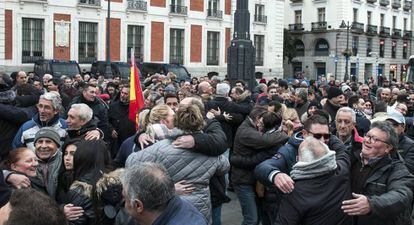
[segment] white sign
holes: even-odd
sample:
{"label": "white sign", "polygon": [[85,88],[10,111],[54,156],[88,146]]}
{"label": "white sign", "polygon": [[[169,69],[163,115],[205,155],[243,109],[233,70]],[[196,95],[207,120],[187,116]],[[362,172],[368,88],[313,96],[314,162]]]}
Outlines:
{"label": "white sign", "polygon": [[63,21],[55,21],[55,43],[56,47],[69,47],[69,42],[70,22],[61,20]]}

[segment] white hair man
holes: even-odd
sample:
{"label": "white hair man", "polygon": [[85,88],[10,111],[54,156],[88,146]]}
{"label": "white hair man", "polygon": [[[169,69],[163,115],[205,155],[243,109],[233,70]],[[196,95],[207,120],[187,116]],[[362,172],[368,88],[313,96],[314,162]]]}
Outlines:
{"label": "white hair man", "polygon": [[351,197],[349,172],[350,160],[346,153],[337,154],[333,151],[329,150],[328,146],[314,137],[308,137],[300,144],[298,154],[300,160],[292,167],[291,176],[295,182],[295,187],[292,193],[283,196],[276,221],[276,224],[301,224],[302,221],[306,221],[306,224],[350,224],[352,219],[341,210],[342,201]]}
{"label": "white hair man", "polygon": [[125,200],[125,208],[129,215],[138,223],[142,225],[170,225],[177,224],[200,225],[207,225],[206,221],[197,209],[176,195],[173,181],[163,166],[155,163],[143,162],[126,168],[123,179],[123,193]]}
{"label": "white hair man", "polygon": [[[97,127],[97,121],[93,119],[93,110],[87,105],[83,103],[79,103],[77,104],[73,104],[68,112],[68,117],[66,121],[68,125],[68,129],[67,131],[69,139],[77,138],[81,137],[81,138],[85,137],[85,139],[90,139],[87,132],[95,134],[94,139],[102,136],[99,129]],[[101,134],[97,135],[97,130]]]}

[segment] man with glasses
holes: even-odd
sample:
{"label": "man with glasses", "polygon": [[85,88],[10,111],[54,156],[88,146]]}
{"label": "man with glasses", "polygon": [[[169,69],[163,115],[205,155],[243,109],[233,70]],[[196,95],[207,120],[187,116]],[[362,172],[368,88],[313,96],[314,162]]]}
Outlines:
{"label": "man with glasses", "polygon": [[400,155],[395,155],[398,157],[401,156],[403,159],[407,167],[411,174],[414,174],[414,140],[413,140],[407,136],[404,132],[406,127],[406,122],[404,116],[399,112],[395,110],[391,110],[388,114],[388,116],[387,121],[391,123],[394,128],[394,129],[398,136],[399,141],[398,144],[397,153]]}
{"label": "man with glasses", "polygon": [[279,149],[277,154],[270,159],[263,162],[256,167],[255,172],[256,177],[262,182],[268,184],[273,184],[284,193],[289,193],[293,191],[294,187],[294,182],[289,175],[293,165],[297,162],[298,150],[299,146],[306,137],[313,137],[321,141],[329,146],[329,148],[336,152],[337,154],[341,154],[346,148],[342,142],[335,136],[330,134],[328,120],[326,117],[319,115],[312,115],[304,124],[304,129],[301,131],[293,135],[288,141],[288,143]]}
{"label": "man with glasses", "polygon": [[364,84],[359,87],[359,93],[360,95],[365,101],[370,100],[375,100],[373,95],[372,97],[370,94],[370,89],[368,85]]}
{"label": "man with glasses", "polygon": [[361,150],[351,152],[351,187],[353,198],[342,202],[342,209],[347,215],[354,216],[353,223],[359,225],[366,224],[380,224],[384,225],[393,224],[411,224],[411,207],[413,198],[414,178],[400,160],[392,158],[390,154],[395,150],[398,145],[398,136],[394,129],[389,123],[384,121],[372,123],[370,131],[365,135]]}

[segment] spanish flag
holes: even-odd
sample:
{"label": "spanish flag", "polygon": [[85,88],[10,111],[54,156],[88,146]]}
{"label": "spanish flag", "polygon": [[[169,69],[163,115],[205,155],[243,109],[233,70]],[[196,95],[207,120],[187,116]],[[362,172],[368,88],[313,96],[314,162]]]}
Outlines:
{"label": "spanish flag", "polygon": [[144,108],[144,100],[142,91],[140,81],[139,71],[136,65],[134,54],[134,50],[132,48],[131,51],[131,59],[130,80],[130,93],[129,114],[129,119],[134,122],[136,123],[136,127],[138,127],[138,114],[141,109]]}

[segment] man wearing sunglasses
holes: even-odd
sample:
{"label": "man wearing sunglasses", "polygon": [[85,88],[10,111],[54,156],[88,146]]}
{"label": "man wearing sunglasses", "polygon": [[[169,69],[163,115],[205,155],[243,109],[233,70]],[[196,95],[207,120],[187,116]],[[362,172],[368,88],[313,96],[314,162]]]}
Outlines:
{"label": "man wearing sunglasses", "polygon": [[403,159],[407,167],[411,174],[414,174],[414,141],[410,138],[404,133],[406,127],[406,123],[405,118],[401,113],[395,110],[392,110],[388,112],[388,116],[387,120],[393,127],[398,136],[398,141],[399,139],[397,151],[395,155],[397,158],[401,156]]}
{"label": "man wearing sunglasses", "polygon": [[328,145],[329,149],[335,151],[337,155],[342,154],[346,148],[344,144],[335,136],[330,134],[328,122],[327,118],[321,115],[312,115],[304,124],[304,129],[301,131],[293,135],[289,140],[287,144],[281,147],[276,155],[258,165],[255,170],[256,177],[262,182],[270,185],[273,184],[284,193],[289,193],[293,191],[294,187],[294,182],[289,175],[293,165],[297,162],[298,150],[299,146],[306,137],[313,137]]}

